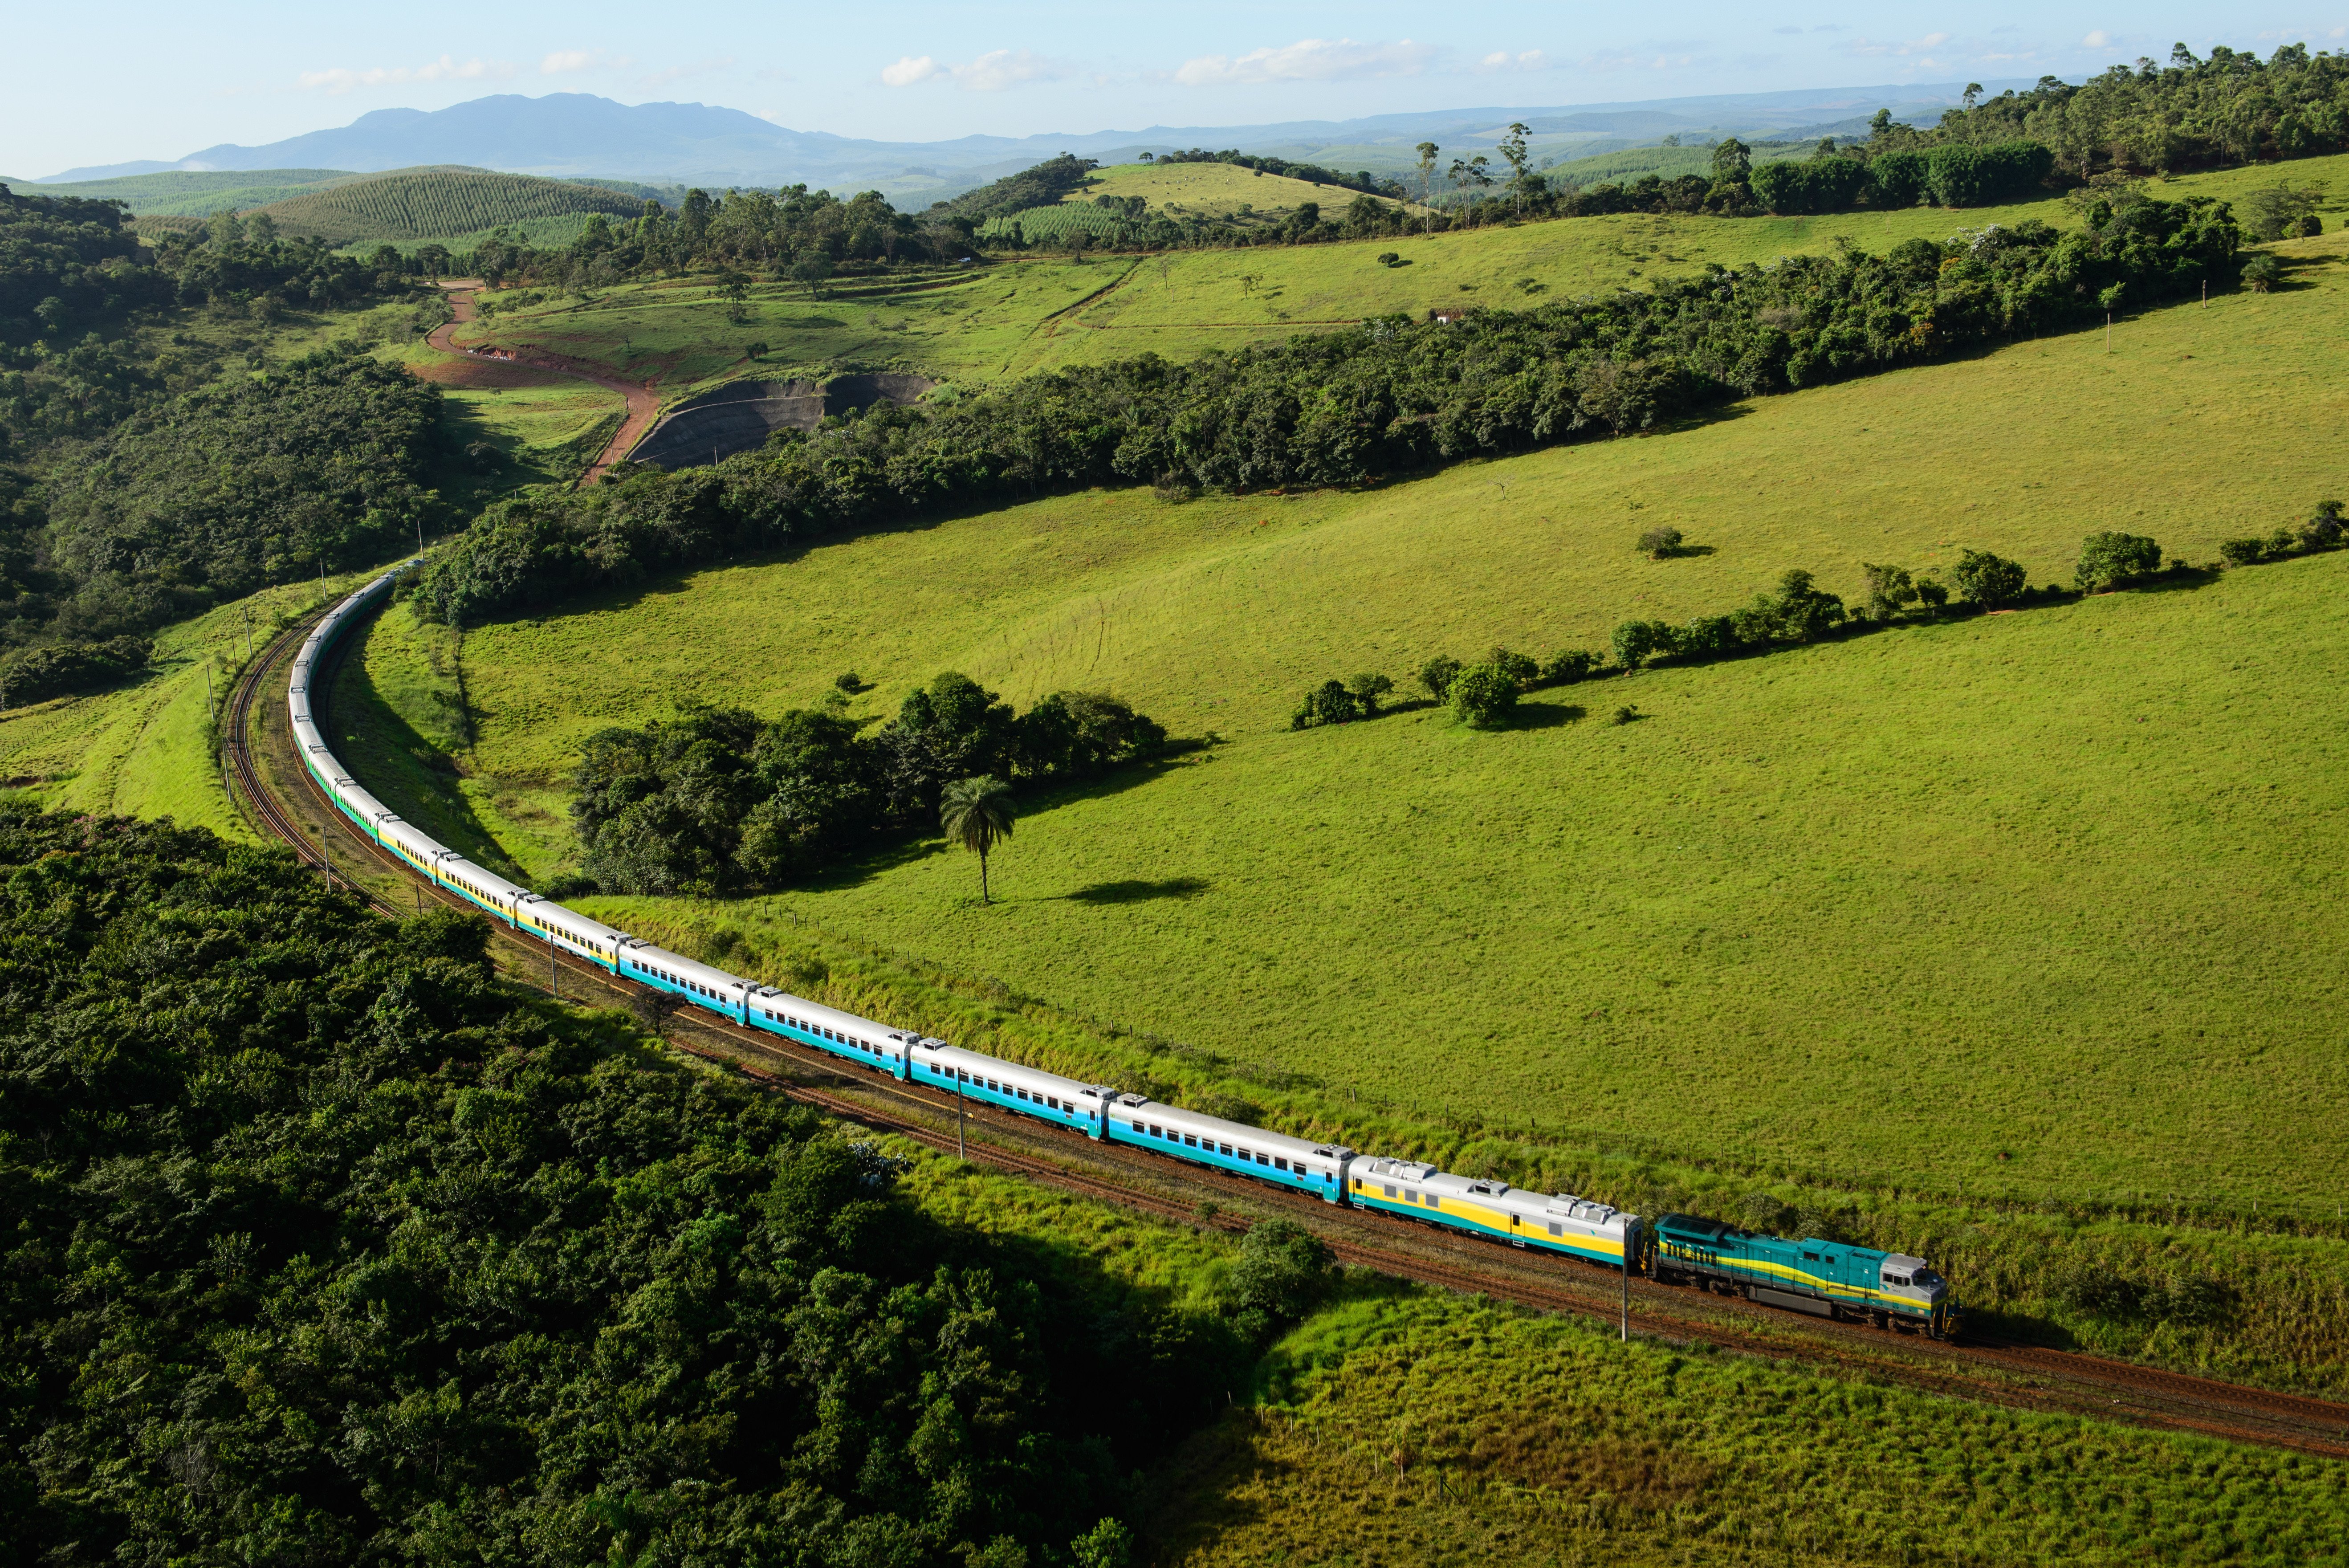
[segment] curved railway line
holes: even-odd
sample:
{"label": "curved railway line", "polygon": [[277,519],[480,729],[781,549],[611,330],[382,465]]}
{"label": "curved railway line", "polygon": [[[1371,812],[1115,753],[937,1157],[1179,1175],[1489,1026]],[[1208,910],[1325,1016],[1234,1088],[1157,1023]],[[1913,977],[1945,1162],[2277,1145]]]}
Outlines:
{"label": "curved railway line", "polygon": [[[1302,1221],[1328,1242],[1341,1262],[1448,1290],[1615,1322],[1626,1283],[1611,1270],[1497,1246],[1395,1216],[1296,1198],[1257,1183],[1002,1112],[872,1072],[710,1016],[681,1012],[668,1019],[668,1043],[686,1053],[858,1125],[951,1152],[965,1146],[971,1162],[1165,1220],[1237,1231],[1273,1213]],[[1628,1323],[1641,1336],[1680,1343],[1702,1341],[1766,1357],[2018,1408],[2062,1411],[2349,1459],[2349,1405],[2038,1346],[1982,1340],[1953,1344],[1788,1314],[1634,1276],[1628,1283]],[[405,883],[425,897],[475,913],[469,905],[421,879],[347,824],[295,759],[282,704],[257,701],[324,608],[288,626],[250,661],[233,689],[223,738],[233,795],[263,830],[388,915],[404,912],[374,887]],[[647,991],[597,967],[553,951],[492,921],[493,960],[512,978],[575,1000],[624,1007]]]}

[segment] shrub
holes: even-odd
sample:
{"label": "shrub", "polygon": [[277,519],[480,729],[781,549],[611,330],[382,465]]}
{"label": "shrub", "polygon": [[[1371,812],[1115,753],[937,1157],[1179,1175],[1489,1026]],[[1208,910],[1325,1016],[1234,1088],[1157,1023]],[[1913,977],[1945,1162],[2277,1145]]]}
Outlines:
{"label": "shrub", "polygon": [[1766,1192],[1755,1191],[1744,1195],[1737,1207],[1738,1215],[1746,1230],[1765,1234],[1781,1235],[1793,1220],[1793,1210],[1775,1196]]}
{"label": "shrub", "polygon": [[1500,723],[1514,710],[1521,689],[1510,674],[1496,664],[1485,663],[1463,668],[1449,685],[1449,701],[1456,718],[1474,728],[1489,728]]}
{"label": "shrub", "polygon": [[2258,294],[2269,292],[2282,277],[2282,265],[2272,254],[2261,253],[2252,256],[2243,264],[2240,274],[2241,281]]}
{"label": "shrub", "polygon": [[0,708],[19,706],[62,695],[94,691],[113,684],[145,666],[151,656],[151,643],[141,638],[126,636],[98,641],[63,642],[17,650],[0,661]]}
{"label": "shrub", "polygon": [[1418,680],[1433,699],[1440,702],[1448,700],[1451,685],[1463,668],[1459,661],[1445,655],[1438,655],[1426,662],[1418,672]]}
{"label": "shrub", "polygon": [[2292,237],[2319,237],[2323,232],[2322,218],[2315,213],[2312,213],[2302,216],[2292,227]]}
{"label": "shrub", "polygon": [[1375,258],[1376,264],[1383,267],[1392,268],[1400,265],[1402,260],[1398,253],[1391,252],[1380,253]]}
{"label": "shrub", "polygon": [[2315,513],[2299,532],[2299,544],[2303,550],[2315,551],[2331,549],[2339,545],[2344,536],[2343,502],[2327,500],[2319,504]]}
{"label": "shrub", "polygon": [[1531,657],[1516,653],[1503,647],[1495,647],[1488,654],[1487,661],[1506,673],[1521,691],[1531,687],[1539,677],[1539,664]]}
{"label": "shrub", "polygon": [[762,341],[753,341],[746,345],[746,353],[749,358],[754,360],[763,359],[769,350],[769,345]]}
{"label": "shrub", "polygon": [[1663,526],[1644,531],[1639,537],[1636,547],[1653,560],[1662,560],[1679,554],[1683,546],[1684,535],[1678,527]]}
{"label": "shrub", "polygon": [[2021,565],[1993,554],[1968,549],[1962,553],[1951,574],[1958,595],[1965,601],[1984,609],[1997,608],[2021,596],[2026,585],[2026,572]]}
{"label": "shrub", "polygon": [[1540,676],[1545,681],[1554,684],[1572,684],[1585,679],[1604,663],[1603,656],[1584,650],[1562,651],[1541,668]]}
{"label": "shrub", "polygon": [[1636,671],[1649,659],[1669,655],[1672,649],[1672,629],[1667,622],[1634,620],[1619,624],[1612,636],[1612,649],[1615,662],[1628,671]]}
{"label": "shrub", "polygon": [[1329,680],[1308,694],[1292,718],[1290,729],[1295,730],[1349,722],[1359,716],[1356,699],[1344,684],[1335,680]]}
{"label": "shrub", "polygon": [[1920,603],[1930,609],[1937,610],[1947,604],[1950,591],[1947,586],[1933,576],[1928,576],[1915,579],[1914,585]]}
{"label": "shrub", "polygon": [[2159,573],[2161,550],[2153,538],[2105,530],[2085,537],[2075,570],[2075,580],[2081,592],[2089,593],[2109,590]]}
{"label": "shrub", "polygon": [[1334,1255],[1327,1244],[1297,1222],[1283,1218],[1259,1221],[1247,1231],[1226,1281],[1235,1327],[1247,1338],[1260,1343],[1303,1318],[1327,1294],[1334,1277]]}
{"label": "shrub", "polygon": [[1897,566],[1863,563],[1863,571],[1868,588],[1868,612],[1877,619],[1889,619],[1906,607],[1918,602],[1920,597],[1918,587],[1907,569]]}
{"label": "shrub", "polygon": [[2252,537],[2240,537],[2223,541],[2220,546],[2221,557],[2230,566],[2243,566],[2261,563],[2267,556],[2267,541]]}
{"label": "shrub", "polygon": [[1348,691],[1359,705],[1363,717],[1373,718],[1378,715],[1380,700],[1393,691],[1393,681],[1383,673],[1363,672],[1354,676],[1347,683]]}
{"label": "shrub", "polygon": [[1640,716],[1637,709],[1633,705],[1626,704],[1618,707],[1611,716],[1611,722],[1617,725],[1624,725],[1635,722]]}

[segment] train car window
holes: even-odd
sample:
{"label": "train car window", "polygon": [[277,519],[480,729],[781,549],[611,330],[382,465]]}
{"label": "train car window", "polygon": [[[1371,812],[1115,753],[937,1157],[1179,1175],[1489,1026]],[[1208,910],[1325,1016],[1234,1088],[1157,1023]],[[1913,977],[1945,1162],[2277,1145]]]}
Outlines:
{"label": "train car window", "polygon": [[1802,1253],[1804,1261],[1818,1262],[1818,1254],[1806,1251]]}
{"label": "train car window", "polygon": [[1255,1155],[1256,1163],[1261,1166],[1271,1164],[1270,1157],[1261,1151]]}
{"label": "train car window", "polygon": [[1289,1168],[1286,1158],[1276,1158],[1272,1163],[1276,1168],[1285,1171]]}
{"label": "train car window", "polygon": [[1232,1146],[1226,1145],[1221,1145],[1218,1149],[1219,1153],[1226,1158],[1233,1155]]}
{"label": "train car window", "polygon": [[[1199,1141],[1195,1135],[1184,1135],[1183,1141],[1185,1146],[1195,1147],[1198,1146]],[[1209,1147],[1212,1148],[1212,1143]]]}

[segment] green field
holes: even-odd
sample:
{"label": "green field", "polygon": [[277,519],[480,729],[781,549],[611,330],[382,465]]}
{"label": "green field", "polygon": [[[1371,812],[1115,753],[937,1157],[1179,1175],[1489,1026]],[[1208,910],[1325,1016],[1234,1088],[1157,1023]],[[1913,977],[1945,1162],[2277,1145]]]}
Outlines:
{"label": "green field", "polygon": [[370,179],[370,175],[329,170],[275,170],[228,171],[169,171],[98,181],[30,185],[11,182],[20,193],[126,201],[133,213],[142,215],[203,217],[222,209],[245,212],[341,184]]}
{"label": "green field", "polygon": [[263,208],[286,233],[318,235],[337,245],[387,241],[409,243],[479,233],[504,225],[559,220],[575,226],[558,231],[564,237],[594,212],[622,219],[635,217],[643,205],[641,199],[574,182],[466,168],[431,167],[388,171],[315,190]]}
{"label": "green field", "polygon": [[[166,628],[157,635],[153,675],[109,691],[0,711],[0,770],[9,787],[28,791],[51,808],[175,820],[247,842],[256,836],[230,802],[212,749],[213,712],[227,701],[249,645],[257,650],[285,620],[321,603],[321,584],[314,580],[275,587]],[[369,572],[326,578],[330,594],[347,593],[376,574]]]}
{"label": "green field", "polygon": [[[656,378],[671,393],[736,375],[895,368],[969,382],[1156,352],[1177,359],[1393,311],[1417,315],[1443,305],[1525,307],[1557,296],[1640,286],[1643,280],[1827,249],[1845,238],[1876,253],[1904,241],[2031,218],[2070,223],[2063,202],[1957,212],[1928,208],[1798,218],[1592,217],[1383,241],[1174,253],[1165,256],[1027,257],[944,274],[898,273],[870,280],[840,280],[820,298],[798,286],[767,283],[754,290],[744,322],[730,320],[728,303],[709,284],[683,279],[636,284],[500,315],[468,339],[548,348],[640,378]],[[2206,193],[2231,199],[2283,176],[2299,184],[2328,181],[2349,201],[2349,156],[2183,178],[2155,189],[2164,196]],[[1195,182],[1203,202],[1235,181],[1262,183],[1232,166],[1193,164],[1143,171],[1154,179]],[[744,348],[754,340],[770,346],[764,365],[748,359]],[[1390,251],[1411,265],[1381,267],[1374,257]]]}
{"label": "green field", "polygon": [[[1230,1410],[1144,1480],[1143,1530],[1156,1563],[1190,1564],[1505,1563],[1973,1564],[2337,1562],[2349,1465],[2124,1427],[1954,1402],[1868,1381],[1820,1375],[1701,1345],[1682,1351],[1571,1318],[1542,1317],[1357,1276],[1268,1353]],[[915,1162],[902,1189],[925,1213],[951,1225],[1033,1245],[1034,1268],[1068,1277],[1079,1259],[1104,1297],[1132,1292],[1184,1312],[1215,1313],[1237,1248],[1227,1236],[1143,1219],[1031,1184],[974,1170],[906,1142],[890,1150]]]}
{"label": "green field", "polygon": [[[1475,464],[1371,493],[1164,504],[1143,493],[1086,494],[824,547],[469,634],[465,664],[481,724],[476,785],[544,811],[507,848],[542,877],[562,861],[561,777],[587,732],[700,698],[772,711],[813,701],[843,668],[878,684],[857,711],[879,713],[940,668],[962,669],[1021,701],[1061,686],[1109,687],[1209,747],[1152,778],[1069,799],[1035,816],[1001,859],[1002,907],[978,910],[969,867],[944,854],[895,858],[780,901],[835,928],[1073,1009],[1466,1121],[1521,1111],[1566,1134],[1852,1181],[2087,1196],[2180,1192],[2312,1199],[2329,1194],[2325,1106],[2349,1103],[2331,1043],[2340,763],[2323,716],[2349,652],[2333,614],[2349,561],[2337,556],[2228,576],[2197,592],[2127,595],[1550,695],[1512,733],[1467,735],[1424,713],[1304,735],[1281,728],[1299,691],[1325,676],[1381,668],[1401,679],[1432,652],[1601,644],[1616,619],[1727,608],[1795,565],[1851,594],[1863,558],[1944,566],[1968,545],[2017,556],[2041,582],[2066,576],[2082,534],[2122,526],[2199,562],[2227,535],[2272,527],[2342,485],[2330,456],[2349,403],[2313,378],[2343,311],[2340,239],[2303,243],[2305,286],[2144,317],[2115,339],[2087,334],[1750,405],[1698,430]],[[1632,535],[1667,522],[1714,554],[1656,564],[1630,550]],[[1630,700],[1655,717],[1619,730],[1571,712]],[[2284,1123],[2260,1114],[2282,1092],[2313,1111]]]}
{"label": "green field", "polygon": [[1203,163],[1121,164],[1101,169],[1086,185],[1064,197],[1062,204],[1084,204],[1102,195],[1143,198],[1153,210],[1224,218],[1247,208],[1260,213],[1287,213],[1306,201],[1319,204],[1325,217],[1334,217],[1358,193],[1349,189],[1268,173],[1235,164]]}

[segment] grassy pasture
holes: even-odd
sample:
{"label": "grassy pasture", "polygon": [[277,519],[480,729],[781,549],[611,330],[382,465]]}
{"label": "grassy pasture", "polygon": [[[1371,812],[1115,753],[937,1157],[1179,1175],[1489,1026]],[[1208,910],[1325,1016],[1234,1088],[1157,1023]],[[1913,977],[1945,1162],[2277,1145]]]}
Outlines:
{"label": "grassy pasture", "polygon": [[[1754,1563],[1937,1561],[1963,1541],[1963,1561],[1985,1564],[2338,1561],[2337,1521],[2349,1501],[2349,1465],[2090,1421],[1985,1407],[1764,1362],[1720,1348],[1618,1343],[1605,1327],[1434,1294],[1360,1275],[1267,1354],[1233,1410],[1145,1479],[1141,1525],[1157,1563],[1588,1562]],[[1032,1246],[1040,1272],[1081,1262],[1097,1291],[1136,1293],[1187,1312],[1214,1312],[1237,1246],[1230,1236],[1166,1224],[967,1167],[908,1142],[889,1148],[913,1162],[903,1190],[929,1217]]]}
{"label": "grassy pasture", "polygon": [[1177,213],[1225,217],[1248,206],[1259,213],[1286,213],[1307,202],[1319,203],[1325,216],[1333,216],[1358,194],[1354,191],[1221,163],[1125,163],[1101,169],[1087,185],[1063,197],[1061,204],[1083,204],[1101,195],[1143,198],[1151,207]]}
{"label": "grassy pasture", "polygon": [[[229,799],[213,756],[209,701],[224,705],[245,659],[247,621],[256,651],[285,619],[321,602],[320,584],[314,580],[274,587],[167,628],[157,635],[152,674],[101,692],[59,698],[0,712],[0,771],[10,786],[33,792],[47,808],[175,820],[246,842],[254,836]],[[331,593],[347,593],[381,570],[328,577]]]}
{"label": "grassy pasture", "polygon": [[[1165,504],[1141,493],[1081,495],[689,576],[659,591],[470,633],[465,663],[482,735],[469,761],[506,792],[559,809],[562,774],[585,733],[698,698],[773,711],[812,701],[843,668],[878,683],[859,711],[880,712],[939,668],[961,668],[1022,701],[1061,686],[1110,687],[1212,747],[1148,779],[1069,798],[1035,815],[1003,857],[1004,905],[976,909],[968,867],[939,853],[859,867],[784,902],[824,923],[1084,1012],[1465,1120],[1523,1112],[1558,1128],[1844,1179],[2085,1195],[2175,1191],[2329,1199],[2330,1114],[2349,1094],[2330,1044],[2342,775],[2328,694],[2349,670],[2340,556],[2231,575],[2195,592],[2123,596],[1548,695],[1515,732],[1469,736],[1423,713],[1300,736],[1279,728],[1305,685],[1364,667],[1403,676],[1430,652],[1598,643],[1624,614],[1682,616],[1730,606],[1797,564],[1850,593],[1863,558],[1943,564],[1969,545],[2018,556],[2040,582],[2065,576],[2084,532],[2129,527],[2199,561],[2223,537],[2295,516],[2340,483],[2330,461],[2349,410],[2318,369],[2342,315],[2341,240],[2306,241],[2302,286],[2134,320],[2106,357],[2094,333],[1755,404],[1697,430],[1468,466],[1377,492]],[[1636,557],[1630,536],[1668,521],[1715,553],[1665,564]],[[1656,718],[1617,730],[1570,711],[1630,700]],[[543,876],[564,847],[543,831],[508,848]]]}
{"label": "grassy pasture", "polygon": [[[549,348],[681,390],[724,377],[852,367],[901,367],[951,379],[983,380],[1154,351],[1177,359],[1392,311],[1418,314],[1439,306],[1528,306],[1558,296],[1640,286],[1652,278],[1828,249],[1842,239],[1879,253],[1904,240],[2033,217],[2067,223],[2063,202],[1960,211],[1930,209],[1777,219],[1596,217],[1342,244],[1180,252],[1150,258],[1028,256],[963,273],[843,285],[815,299],[795,286],[766,284],[754,290],[744,323],[729,320],[729,305],[708,283],[681,278],[612,288],[588,302],[571,296],[501,316],[478,329],[483,340]],[[2349,156],[2187,177],[2155,189],[2165,196],[2203,193],[2231,199],[2278,179],[2331,184],[2349,200]],[[1254,186],[1277,181],[1223,165],[1181,165],[1153,171],[1133,164],[1103,172],[1116,182],[1181,176]],[[747,344],[770,345],[765,366],[747,358]],[[1382,267],[1373,258],[1392,250],[1411,265]]]}
{"label": "grassy pasture", "polygon": [[1324,1310],[1266,1358],[1279,1394],[1193,1439],[1159,1480],[1159,1562],[1188,1567],[1285,1562],[1362,1565],[1391,1563],[2338,1563],[2349,1468],[2329,1461],[1968,1404],[1806,1373],[1704,1346],[1621,1345],[1603,1328],[1445,1298],[1370,1296]]}

